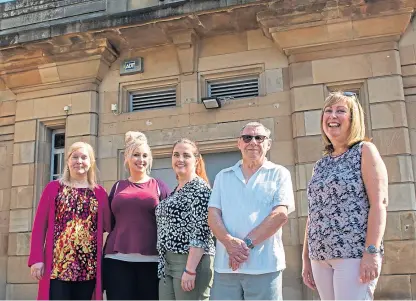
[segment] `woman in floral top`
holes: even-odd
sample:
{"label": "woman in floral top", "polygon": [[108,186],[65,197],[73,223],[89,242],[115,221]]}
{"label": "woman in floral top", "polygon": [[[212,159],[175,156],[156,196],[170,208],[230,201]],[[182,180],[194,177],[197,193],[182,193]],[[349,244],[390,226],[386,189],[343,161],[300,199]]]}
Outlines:
{"label": "woman in floral top", "polygon": [[110,223],[110,216],[107,195],[104,189],[96,184],[95,167],[95,160],[93,150],[89,144],[82,142],[77,142],[70,146],[67,157],[67,167],[60,181],[52,181],[46,187],[41,197],[35,218],[31,240],[31,249],[28,263],[31,268],[31,275],[39,281],[38,299],[55,300],[75,300],[102,299],[101,276],[101,255],[104,228],[108,230]]}
{"label": "woman in floral top", "polygon": [[208,225],[208,203],[211,192],[206,174],[204,162],[195,143],[187,139],[182,139],[175,143],[172,156],[172,165],[178,180],[178,185],[172,194],[160,203],[156,209],[158,236],[157,246],[160,258],[159,263],[159,276],[161,280],[159,284],[159,300],[209,300],[213,277],[213,258],[215,251],[213,237]]}

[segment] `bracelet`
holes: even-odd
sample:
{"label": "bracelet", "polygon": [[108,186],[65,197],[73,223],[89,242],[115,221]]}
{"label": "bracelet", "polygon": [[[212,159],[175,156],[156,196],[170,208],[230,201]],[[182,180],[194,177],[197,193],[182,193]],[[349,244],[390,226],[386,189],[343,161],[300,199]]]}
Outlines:
{"label": "bracelet", "polygon": [[184,272],[190,275],[194,276],[198,273],[195,273],[197,272],[193,273],[189,271],[188,271],[185,267]]}

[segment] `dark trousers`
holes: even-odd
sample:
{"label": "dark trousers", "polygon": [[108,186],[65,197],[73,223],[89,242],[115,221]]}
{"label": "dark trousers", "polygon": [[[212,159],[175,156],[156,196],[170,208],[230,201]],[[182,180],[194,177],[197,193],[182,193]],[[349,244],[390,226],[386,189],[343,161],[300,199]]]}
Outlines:
{"label": "dark trousers", "polygon": [[107,258],[104,258],[103,273],[104,287],[106,291],[107,300],[158,300],[158,284],[159,280],[157,276],[157,272],[158,262],[130,262]]}
{"label": "dark trousers", "polygon": [[50,297],[49,295],[50,300],[91,300],[96,284],[96,280],[78,281],[64,281],[56,279],[51,279],[50,282]]}

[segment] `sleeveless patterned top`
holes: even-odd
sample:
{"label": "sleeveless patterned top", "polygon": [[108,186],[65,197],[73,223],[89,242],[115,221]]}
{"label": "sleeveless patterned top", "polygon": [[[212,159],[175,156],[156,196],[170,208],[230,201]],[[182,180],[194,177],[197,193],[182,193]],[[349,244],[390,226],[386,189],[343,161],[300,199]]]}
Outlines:
{"label": "sleeveless patterned top", "polygon": [[314,167],[314,172],[307,188],[309,216],[308,237],[309,256],[311,260],[327,260],[337,258],[361,258],[365,247],[369,207],[369,202],[361,173],[361,153],[363,142],[356,144],[344,153],[336,157],[327,155],[318,161]]}

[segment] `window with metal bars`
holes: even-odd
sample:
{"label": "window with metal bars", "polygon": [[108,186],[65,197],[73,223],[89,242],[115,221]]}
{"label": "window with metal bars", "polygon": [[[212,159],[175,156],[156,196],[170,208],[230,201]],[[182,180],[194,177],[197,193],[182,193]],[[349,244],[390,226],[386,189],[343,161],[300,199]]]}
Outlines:
{"label": "window with metal bars", "polygon": [[259,77],[251,77],[249,78],[243,78],[226,80],[210,81],[207,83],[208,97],[216,97],[228,99],[228,98],[233,99],[255,97],[259,96]]}
{"label": "window with metal bars", "polygon": [[130,112],[140,111],[150,109],[155,109],[167,107],[172,107],[176,106],[177,96],[176,87],[169,88],[154,90],[149,90],[130,93]]}

